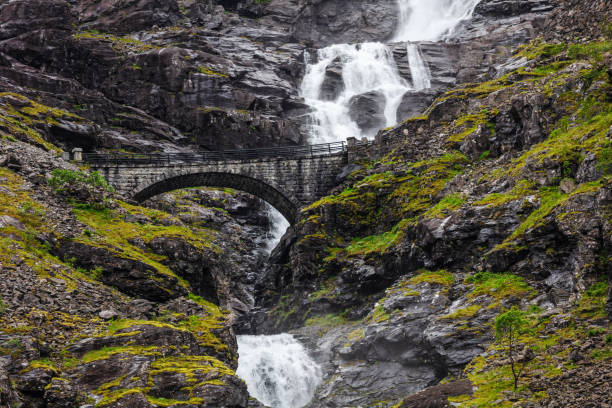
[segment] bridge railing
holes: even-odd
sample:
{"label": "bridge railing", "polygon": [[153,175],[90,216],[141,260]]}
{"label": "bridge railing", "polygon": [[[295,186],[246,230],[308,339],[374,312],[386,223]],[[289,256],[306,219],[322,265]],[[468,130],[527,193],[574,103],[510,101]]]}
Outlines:
{"label": "bridge railing", "polygon": [[206,151],[194,153],[83,153],[83,160],[92,164],[151,164],[184,163],[193,163],[217,161],[250,160],[264,158],[296,158],[333,155],[347,152],[347,145],[345,141],[310,145],[292,146],[216,151]]}

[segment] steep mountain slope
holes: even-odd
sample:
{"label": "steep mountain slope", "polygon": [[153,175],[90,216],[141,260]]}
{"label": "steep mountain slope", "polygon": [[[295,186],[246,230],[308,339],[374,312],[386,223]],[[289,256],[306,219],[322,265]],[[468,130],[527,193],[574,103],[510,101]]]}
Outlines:
{"label": "steep mountain slope", "polygon": [[[383,142],[363,150],[361,165],[354,167],[350,180],[330,195],[302,210],[302,219],[277,255],[259,289],[260,305],[268,310],[267,318],[257,315],[262,332],[292,330],[310,339],[312,347],[327,364],[327,382],[319,390],[312,406],[383,406],[440,381],[466,376],[476,387],[455,400],[463,406],[569,406],[580,401],[602,406],[611,402],[605,381],[586,387],[598,373],[609,376],[612,300],[610,294],[611,206],[610,175],[610,145],[612,134],[612,45],[609,27],[599,25],[598,31],[585,31],[597,39],[576,44],[536,42],[519,48],[510,63],[522,66],[490,81],[455,88],[438,98],[424,116],[414,118],[376,137]],[[519,339],[527,366],[520,391],[513,394],[510,370],[502,347],[494,343],[493,319],[513,305],[523,309],[531,329]],[[466,393],[463,383],[411,397],[396,406],[447,406],[447,396]],[[557,385],[572,376],[576,388],[567,396]]]}
{"label": "steep mountain slope", "polygon": [[[248,398],[244,382],[235,376],[237,357],[233,326],[239,325],[240,313],[250,309],[253,274],[265,258],[265,243],[260,238],[268,228],[264,207],[257,216],[253,199],[232,191],[215,193],[217,200],[211,200],[211,194],[197,189],[168,194],[143,207],[119,200],[101,177],[95,173],[88,174],[51,154],[24,143],[11,140],[9,133],[0,142],[1,183],[0,324],[0,406],[15,407],[131,406],[172,406],[178,404],[217,407],[244,407]],[[35,103],[15,95],[5,96],[3,110],[11,105],[16,112],[24,112]],[[246,229],[240,225],[246,222],[252,226]],[[20,101],[19,107],[10,104]]]}

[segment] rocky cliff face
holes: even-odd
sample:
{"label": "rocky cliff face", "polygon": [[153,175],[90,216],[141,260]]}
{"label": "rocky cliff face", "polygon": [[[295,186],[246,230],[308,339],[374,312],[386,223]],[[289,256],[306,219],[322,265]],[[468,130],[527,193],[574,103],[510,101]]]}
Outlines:
{"label": "rocky cliff face", "polygon": [[[87,118],[97,125],[84,128],[56,129],[48,138],[67,149],[77,146],[89,149],[126,149],[132,151],[166,151],[264,146],[305,142],[308,138],[305,115],[308,111],[298,91],[304,68],[304,50],[334,43],[389,39],[397,23],[395,2],[338,1],[304,2],[277,0],[267,2],[179,1],[109,2],[48,0],[3,2],[0,8],[0,65],[3,90],[20,90],[28,96]],[[399,111],[401,120],[423,111],[440,91],[453,84],[472,81],[500,68],[513,47],[531,38],[552,5],[545,1],[522,1],[511,7],[505,2],[483,2],[474,19],[461,27],[451,43],[422,44],[422,53],[433,74],[433,90],[407,95]],[[401,74],[407,81],[411,80],[405,48],[398,45],[393,52]],[[372,108],[371,104],[356,106],[356,116],[367,114]]]}
{"label": "rocky cliff face", "polygon": [[16,94],[2,94],[5,118],[20,118],[22,122],[11,122],[24,133],[6,133],[0,144],[1,250],[0,317],[2,329],[0,336],[0,405],[15,407],[129,406],[134,407],[170,406],[175,404],[217,407],[245,407],[249,398],[243,381],[236,377],[237,353],[234,328],[242,330],[243,315],[252,307],[252,284],[266,256],[267,208],[257,199],[232,191],[209,191],[194,189],[159,196],[142,207],[119,200],[104,180],[94,174],[89,175],[51,153],[14,139],[11,135],[36,139],[48,149],[54,148],[26,123],[34,107],[39,117],[55,117],[76,127],[79,120],[60,110],[47,108]]}
{"label": "rocky cliff face", "polygon": [[[268,312],[257,315],[259,329],[265,332],[292,330],[306,339],[326,366],[327,377],[310,406],[421,406],[431,399],[445,407],[449,400],[471,406],[502,406],[516,400],[523,406],[549,406],[559,393],[538,380],[541,375],[567,378],[578,364],[584,370],[596,370],[609,354],[610,209],[609,148],[611,134],[610,109],[610,39],[587,23],[582,45],[534,43],[522,48],[498,71],[484,75],[492,80],[458,87],[439,96],[423,117],[417,117],[379,135],[382,144],[366,150],[345,185],[302,211],[302,220],[278,251],[259,288],[260,305]],[[509,371],[503,350],[494,343],[493,319],[514,305],[524,310],[534,329],[523,341],[521,357],[528,367],[520,394],[502,393]],[[402,401],[402,397],[449,378],[467,376],[475,387],[467,392],[459,382],[444,390],[435,388]],[[590,401],[596,405],[610,403],[603,385],[592,392],[576,392],[569,400]],[[540,23],[542,29],[564,23],[559,13]],[[588,6],[573,18],[580,21],[594,11]],[[491,1],[481,7],[502,7]],[[603,3],[597,11],[608,13]],[[552,406],[571,406],[568,401]]]}

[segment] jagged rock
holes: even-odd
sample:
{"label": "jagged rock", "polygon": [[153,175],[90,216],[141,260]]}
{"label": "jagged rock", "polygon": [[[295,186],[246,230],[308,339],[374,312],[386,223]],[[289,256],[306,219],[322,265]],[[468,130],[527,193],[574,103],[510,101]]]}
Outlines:
{"label": "jagged rock", "polygon": [[64,379],[60,378],[54,378],[45,390],[44,397],[46,404],[49,408],[71,408],[75,406],[77,394],[76,391],[70,383]]}
{"label": "jagged rock", "polygon": [[99,317],[105,320],[109,320],[114,318],[118,316],[118,314],[116,311],[112,310],[104,310],[99,313]]}
{"label": "jagged rock", "polygon": [[28,393],[42,395],[45,391],[45,387],[51,383],[53,377],[57,374],[51,370],[42,368],[36,368],[19,375],[17,379],[16,388],[21,391]]}
{"label": "jagged rock", "polygon": [[186,289],[180,285],[176,277],[161,273],[151,266],[139,261],[127,258],[123,258],[104,248],[100,248],[73,241],[63,241],[57,249],[58,255],[65,259],[74,259],[75,264],[88,270],[100,267],[102,272],[101,280],[106,284],[116,287],[124,293],[154,301],[164,301],[186,294]]}
{"label": "jagged rock", "polygon": [[355,96],[349,101],[349,114],[351,118],[364,133],[374,133],[385,125],[386,121],[385,114],[384,116],[385,102],[384,95],[379,92],[375,91],[364,94]]}
{"label": "jagged rock", "polygon": [[325,72],[325,76],[320,91],[320,99],[327,100],[333,101],[337,99],[344,90],[344,83],[342,75],[342,62],[339,57],[330,63]]}
{"label": "jagged rock", "polygon": [[25,230],[25,225],[18,220],[12,217],[7,215],[2,215],[4,216],[0,216],[0,228],[11,227],[13,227],[19,230]]}

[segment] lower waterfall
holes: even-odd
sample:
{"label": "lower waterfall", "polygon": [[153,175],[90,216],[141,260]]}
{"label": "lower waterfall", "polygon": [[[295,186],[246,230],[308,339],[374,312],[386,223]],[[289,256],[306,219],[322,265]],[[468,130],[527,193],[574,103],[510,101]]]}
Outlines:
{"label": "lower waterfall", "polygon": [[237,375],[245,381],[250,395],[271,408],[299,408],[309,403],[313,396],[316,388],[321,382],[322,375],[320,367],[307,353],[306,349],[291,335],[287,334],[253,336],[249,335],[237,336],[239,359]]}

